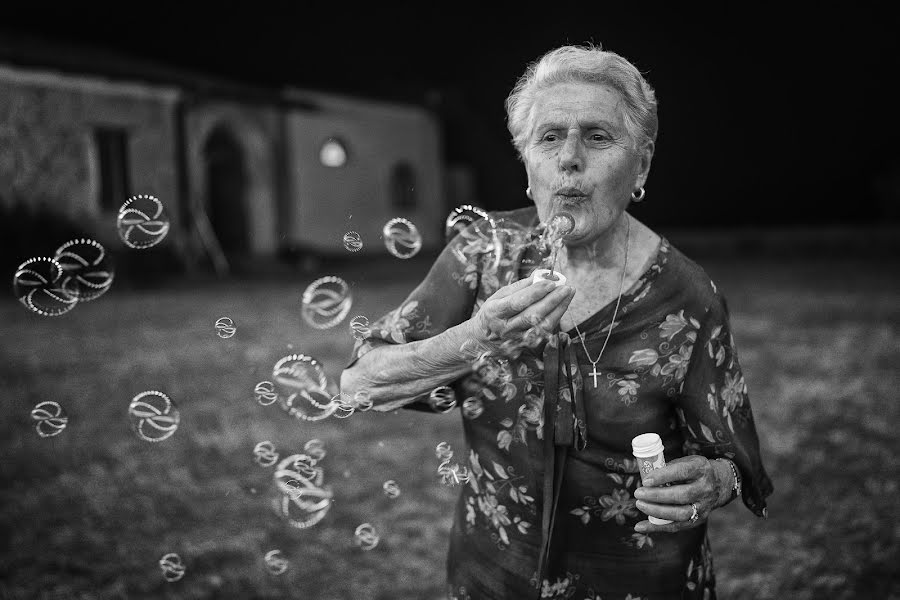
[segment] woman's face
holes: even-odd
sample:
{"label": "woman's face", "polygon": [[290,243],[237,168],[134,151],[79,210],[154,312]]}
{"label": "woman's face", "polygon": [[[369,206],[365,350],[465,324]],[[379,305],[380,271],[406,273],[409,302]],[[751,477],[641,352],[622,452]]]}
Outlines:
{"label": "woman's face", "polygon": [[585,245],[610,232],[630,201],[632,192],[643,186],[648,173],[653,152],[653,143],[639,151],[635,150],[635,143],[625,128],[621,97],[617,91],[607,85],[584,83],[560,83],[538,93],[531,113],[530,131],[523,153],[529,184],[541,221],[547,223],[561,209],[574,216],[575,227],[564,239],[568,246]]}

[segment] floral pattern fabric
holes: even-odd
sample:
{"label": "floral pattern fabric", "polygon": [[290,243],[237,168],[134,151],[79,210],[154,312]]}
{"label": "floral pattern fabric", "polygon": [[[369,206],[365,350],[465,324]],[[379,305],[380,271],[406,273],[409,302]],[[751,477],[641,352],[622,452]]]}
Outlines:
{"label": "floral pattern fabric", "polygon": [[[676,534],[634,532],[634,524],[647,517],[635,507],[634,490],[641,485],[637,462],[631,454],[631,438],[652,431],[662,436],[667,461],[691,453],[732,459],[742,474],[744,505],[761,517],[773,487],[762,465],[747,389],[730,331],[727,304],[705,272],[663,239],[655,256],[637,282],[624,294],[616,322],[610,325],[612,302],[578,325],[591,356],[597,356],[611,326],[612,332],[595,374],[575,331],[559,332],[541,346],[473,366],[472,373],[449,384],[457,395],[467,444],[470,476],[459,497],[448,558],[448,597],[474,600],[508,598],[642,599],[715,597],[714,573],[705,524]],[[470,318],[496,289],[530,275],[540,262],[530,233],[537,224],[536,210],[531,208],[491,215],[506,226],[500,234],[485,221],[473,223],[448,244],[425,279],[400,306],[371,325],[371,336],[357,343],[351,362],[379,345],[410,343],[433,336]],[[427,403],[400,399],[377,407],[388,411],[403,405],[421,410]]]}

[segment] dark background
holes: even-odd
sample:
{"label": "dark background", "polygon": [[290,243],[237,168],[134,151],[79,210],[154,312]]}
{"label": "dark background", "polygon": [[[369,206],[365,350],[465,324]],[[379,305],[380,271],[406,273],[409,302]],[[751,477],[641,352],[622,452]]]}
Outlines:
{"label": "dark background", "polygon": [[659,97],[660,131],[646,202],[634,212],[656,226],[728,226],[883,223],[900,221],[900,155],[893,80],[900,71],[900,46],[892,18],[858,7],[804,13],[747,6],[728,12],[649,8],[629,10],[561,3],[493,8],[486,3],[464,8],[457,4],[396,6],[360,11],[346,3],[221,6],[204,8],[135,3],[115,9],[79,5],[6,10],[0,32],[114,52],[119,55],[266,87],[296,86],[427,105],[440,115],[444,126],[446,161],[475,167],[480,204],[491,210],[523,206],[525,177],[506,132],[504,99],[527,64],[551,48],[567,43],[595,42],[628,58],[645,73]]}

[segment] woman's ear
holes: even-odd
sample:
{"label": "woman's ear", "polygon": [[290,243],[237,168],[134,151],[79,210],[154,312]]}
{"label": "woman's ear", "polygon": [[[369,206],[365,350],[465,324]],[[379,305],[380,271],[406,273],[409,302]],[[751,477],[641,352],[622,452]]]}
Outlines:
{"label": "woman's ear", "polygon": [[636,187],[640,188],[644,186],[649,175],[649,173],[655,148],[655,143],[650,140],[639,152],[639,156],[638,171],[636,179]]}

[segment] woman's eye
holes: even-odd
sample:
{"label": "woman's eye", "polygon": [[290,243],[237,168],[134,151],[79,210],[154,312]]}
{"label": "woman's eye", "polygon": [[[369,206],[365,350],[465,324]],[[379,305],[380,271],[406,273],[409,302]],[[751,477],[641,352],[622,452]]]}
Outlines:
{"label": "woman's eye", "polygon": [[542,137],[542,141],[547,142],[553,142],[559,140],[558,136],[554,133],[547,133]]}
{"label": "woman's eye", "polygon": [[609,141],[609,138],[604,134],[592,134],[590,137],[591,142],[600,143]]}

